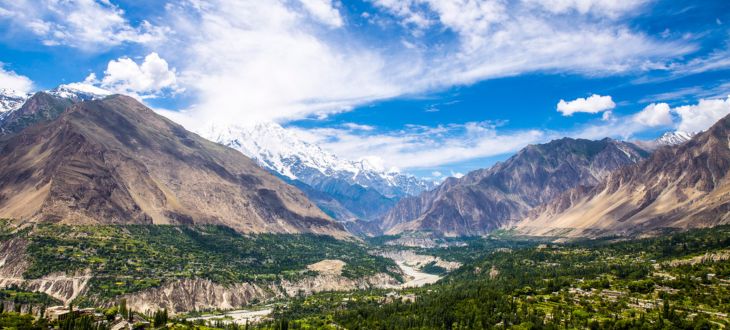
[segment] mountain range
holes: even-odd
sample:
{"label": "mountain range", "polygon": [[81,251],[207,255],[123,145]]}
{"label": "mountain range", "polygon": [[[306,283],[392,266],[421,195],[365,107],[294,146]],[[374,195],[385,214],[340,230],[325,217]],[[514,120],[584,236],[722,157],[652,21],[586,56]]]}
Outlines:
{"label": "mountain range", "polygon": [[25,101],[29,96],[26,94],[10,89],[4,88],[0,88],[0,119],[6,114],[21,107]]}
{"label": "mountain range", "polygon": [[[32,222],[113,223],[222,223],[242,232],[313,232],[345,237],[350,232],[373,235],[426,231],[445,236],[483,235],[498,229],[514,229],[521,234],[555,236],[588,236],[600,234],[628,234],[665,227],[683,228],[725,223],[725,163],[728,159],[726,119],[702,133],[670,132],[653,141],[624,142],[608,139],[596,141],[566,138],[526,147],[505,161],[438,184],[394,171],[381,170],[366,161],[347,161],[305,140],[294,131],[271,122],[246,126],[209,127],[199,132],[205,138],[228,147],[219,146],[163,118],[132,99],[82,84],[70,84],[30,96],[3,89],[0,94],[0,143],[2,163],[6,165],[0,177],[0,217],[20,218]],[[124,124],[112,125],[100,112],[115,118]],[[711,221],[691,220],[711,214]],[[176,172],[164,167],[175,163]]]}
{"label": "mountain range", "polygon": [[342,221],[351,221],[360,219],[371,220],[383,214],[401,198],[415,195],[435,187],[436,183],[396,172],[378,169],[366,160],[354,161],[342,159],[312,143],[307,142],[295,132],[272,122],[255,124],[248,126],[210,126],[198,132],[204,137],[235,149],[257,161],[260,165],[300,188],[325,211],[333,217]]}
{"label": "mountain range", "polygon": [[481,235],[519,221],[532,208],[553,199],[563,192],[580,185],[595,185],[612,171],[626,165],[635,163],[646,157],[647,152],[632,144],[608,139],[598,141],[565,138],[545,144],[531,145],[523,149],[507,160],[487,169],[473,171],[461,178],[449,178],[438,187],[417,197],[404,198],[380,220],[379,229],[386,234],[397,234],[409,231],[430,231],[447,236],[464,236]]}
{"label": "mountain range", "polygon": [[0,140],[0,164],[4,164],[0,176],[0,218],[12,218],[24,222],[48,222],[70,224],[208,224],[224,225],[244,233],[272,232],[277,233],[320,233],[342,238],[349,236],[342,226],[334,222],[297,189],[264,170],[239,152],[209,141],[162,117],[132,98],[119,95],[86,98],[82,95],[61,97],[56,93],[39,92],[28,99],[23,106],[7,115],[1,124],[9,133]]}
{"label": "mountain range", "polygon": [[706,131],[698,134],[686,142],[677,145],[660,147],[647,159],[631,166],[622,167],[609,175],[598,184],[591,187],[576,187],[548,203],[533,210],[527,219],[515,226],[519,232],[531,235],[566,236],[591,236],[603,234],[644,234],[662,228],[677,228],[681,229],[713,226],[728,223],[730,219],[730,181],[728,175],[730,168],[730,116],[722,119]]}

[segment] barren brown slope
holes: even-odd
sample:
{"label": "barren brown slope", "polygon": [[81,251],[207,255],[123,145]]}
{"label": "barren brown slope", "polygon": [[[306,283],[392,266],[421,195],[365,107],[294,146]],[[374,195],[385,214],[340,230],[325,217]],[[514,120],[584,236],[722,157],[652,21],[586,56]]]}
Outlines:
{"label": "barren brown slope", "polygon": [[593,236],[605,234],[638,234],[661,228],[682,228],[707,227],[730,222],[730,179],[727,174],[730,169],[730,117],[726,117],[705,132],[679,146],[658,148],[650,158],[633,166],[626,167],[611,174],[605,181],[591,189],[575,189],[544,205],[533,210],[528,218],[517,225],[519,231],[526,234],[566,236]]}
{"label": "barren brown slope", "polygon": [[381,227],[386,234],[395,234],[407,231],[429,231],[448,236],[480,235],[502,227],[523,218],[532,207],[539,205],[578,185],[594,185],[611,171],[622,166],[634,163],[644,157],[645,153],[633,145],[609,139],[597,141],[565,138],[542,144],[528,146],[509,159],[488,169],[474,171],[459,179],[450,178],[435,189],[419,196],[402,199],[382,220]]}
{"label": "barren brown slope", "polygon": [[273,232],[278,233],[319,233],[342,237],[349,236],[342,226],[332,221],[295,188],[284,183],[256,165],[239,152],[203,139],[155,113],[130,97],[116,95],[99,101],[82,102],[72,106],[56,120],[31,126],[0,143],[0,217],[36,222],[56,222],[70,224],[131,224],[216,224],[225,225],[245,233]]}

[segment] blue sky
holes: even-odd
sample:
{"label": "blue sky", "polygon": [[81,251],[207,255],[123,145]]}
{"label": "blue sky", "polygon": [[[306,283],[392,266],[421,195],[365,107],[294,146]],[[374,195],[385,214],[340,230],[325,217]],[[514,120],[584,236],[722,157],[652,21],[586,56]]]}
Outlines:
{"label": "blue sky", "polygon": [[693,1],[671,0],[354,0],[221,0],[153,1],[131,0],[0,0],[0,87],[29,91],[52,88],[59,84],[83,83],[134,96],[193,130],[212,124],[243,125],[259,121],[276,121],[347,159],[368,159],[374,164],[427,177],[463,173],[490,165],[530,143],[539,143],[563,136],[591,138],[650,139],[672,130],[703,130],[730,111],[730,2],[723,0]]}

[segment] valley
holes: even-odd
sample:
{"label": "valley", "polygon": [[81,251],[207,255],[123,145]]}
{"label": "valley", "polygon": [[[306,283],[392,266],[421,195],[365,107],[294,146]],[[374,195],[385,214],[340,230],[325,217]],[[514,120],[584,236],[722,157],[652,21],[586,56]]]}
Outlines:
{"label": "valley", "polygon": [[[436,183],[373,168],[372,164],[344,161],[274,124],[207,133],[212,142],[161,116],[130,96],[92,94],[61,88],[29,95],[23,104],[11,97],[0,123],[0,268],[0,327],[80,329],[162,328],[179,329],[302,329],[645,328],[724,328],[729,326],[730,230],[727,226],[730,159],[730,117],[724,117],[703,133],[667,135],[652,143],[565,138],[527,146],[502,162]],[[268,146],[255,141],[273,135]]]}

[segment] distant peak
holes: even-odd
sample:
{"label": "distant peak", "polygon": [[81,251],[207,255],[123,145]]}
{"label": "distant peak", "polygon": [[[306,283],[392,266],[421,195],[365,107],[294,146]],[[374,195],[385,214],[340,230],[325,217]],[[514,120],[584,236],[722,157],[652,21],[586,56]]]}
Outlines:
{"label": "distant peak", "polygon": [[669,131],[671,132],[666,132],[660,137],[656,141],[661,145],[675,145],[683,143],[691,139],[696,133],[692,133],[681,131]]}
{"label": "distant peak", "polygon": [[55,96],[69,99],[76,102],[100,99],[113,94],[112,92],[86,83],[72,83],[68,84],[63,84],[47,92]]}
{"label": "distant peak", "polygon": [[310,184],[331,178],[340,179],[349,183],[373,188],[386,197],[418,194],[422,191],[433,187],[433,183],[408,175],[399,173],[395,168],[387,169],[378,157],[366,157],[356,161],[341,158],[300,135],[298,130],[285,128],[275,122],[259,122],[242,125],[210,125],[198,132],[201,136],[236,149],[255,160],[264,167],[286,177]]}
{"label": "distant peak", "polygon": [[4,113],[13,111],[21,107],[25,101],[28,97],[28,95],[17,91],[13,89],[5,88],[0,88],[0,113]]}

